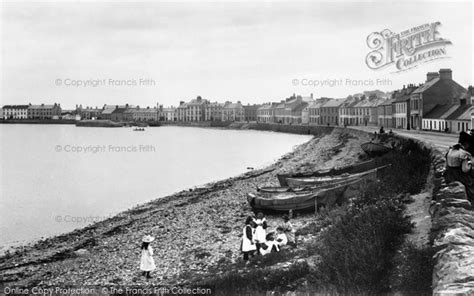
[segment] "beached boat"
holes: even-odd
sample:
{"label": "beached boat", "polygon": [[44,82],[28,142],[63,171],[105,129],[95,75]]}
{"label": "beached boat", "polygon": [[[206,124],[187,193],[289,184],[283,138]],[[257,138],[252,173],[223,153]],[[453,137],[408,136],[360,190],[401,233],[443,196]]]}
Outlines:
{"label": "beached boat", "polygon": [[340,204],[360,193],[360,187],[368,181],[364,179],[356,179],[345,183],[334,186],[322,188],[315,191],[287,192],[281,192],[266,196],[260,193],[249,193],[246,198],[253,209],[281,211],[296,210],[306,210],[313,209],[320,206],[330,207],[336,204]]}
{"label": "beached boat", "polygon": [[276,186],[274,187],[257,187],[257,192],[264,196],[269,197],[270,197],[275,194],[290,192],[297,192],[308,191],[308,189],[304,188],[298,188],[284,187],[280,187]]}
{"label": "beached boat", "polygon": [[342,180],[337,180],[333,182],[314,185],[301,187],[288,187],[290,186],[282,187],[257,187],[257,192],[263,196],[271,198],[280,194],[281,193],[293,192],[296,193],[306,192],[319,190],[336,186],[344,185],[344,183],[348,183],[353,180],[340,179]]}
{"label": "beached boat", "polygon": [[346,173],[350,174],[359,173],[374,168],[376,164],[374,160],[371,160],[343,167],[338,167],[324,170],[320,170],[312,172],[299,173],[289,174],[277,174],[278,181],[282,187],[288,186],[286,179],[289,178],[305,178],[314,177],[331,176],[340,175]]}
{"label": "beached boat", "polygon": [[362,150],[368,154],[370,156],[379,156],[387,153],[392,149],[382,143],[367,142],[362,144],[361,145]]}
{"label": "beached boat", "polygon": [[308,187],[314,187],[334,183],[342,183],[357,179],[375,179],[377,176],[377,171],[387,166],[382,166],[377,168],[371,169],[361,173],[351,174],[345,173],[340,175],[332,176],[315,177],[303,178],[288,178],[286,179],[289,186],[293,188]]}

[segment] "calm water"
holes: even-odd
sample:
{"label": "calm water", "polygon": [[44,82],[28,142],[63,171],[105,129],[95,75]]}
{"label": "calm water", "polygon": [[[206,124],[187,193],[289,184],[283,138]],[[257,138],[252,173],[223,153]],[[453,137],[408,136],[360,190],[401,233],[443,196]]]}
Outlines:
{"label": "calm water", "polygon": [[0,159],[1,163],[0,178],[0,246],[14,245],[73,230],[150,200],[167,195],[180,190],[237,175],[247,171],[247,167],[259,168],[269,164],[311,137],[305,136],[255,131],[240,131],[174,127],[149,128],[144,132],[135,132],[128,128],[90,128],[67,125],[0,125]]}

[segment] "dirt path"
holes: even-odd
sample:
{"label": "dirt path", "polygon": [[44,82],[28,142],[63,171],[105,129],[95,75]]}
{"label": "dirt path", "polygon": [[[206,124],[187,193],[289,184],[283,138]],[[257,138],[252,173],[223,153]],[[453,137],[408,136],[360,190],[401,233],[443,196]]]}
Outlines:
{"label": "dirt path", "polygon": [[424,192],[419,194],[411,196],[414,201],[407,205],[407,213],[411,218],[412,223],[414,223],[414,227],[413,232],[407,235],[407,240],[412,242],[418,246],[421,247],[428,245],[429,241],[429,235],[431,227],[431,217],[429,213],[429,209],[431,197],[431,192]]}

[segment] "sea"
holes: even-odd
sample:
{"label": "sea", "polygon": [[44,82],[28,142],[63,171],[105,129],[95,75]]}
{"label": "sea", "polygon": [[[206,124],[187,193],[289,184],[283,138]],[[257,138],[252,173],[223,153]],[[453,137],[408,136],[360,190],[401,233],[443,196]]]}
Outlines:
{"label": "sea", "polygon": [[252,169],[262,168],[273,163],[299,145],[311,140],[311,136],[249,130],[231,130],[172,126],[150,127],[142,131],[135,131],[131,128],[78,127],[70,125],[4,124],[0,128],[0,251],[10,247],[22,245],[52,236],[65,233],[105,219],[140,204],[183,190],[242,174]]}

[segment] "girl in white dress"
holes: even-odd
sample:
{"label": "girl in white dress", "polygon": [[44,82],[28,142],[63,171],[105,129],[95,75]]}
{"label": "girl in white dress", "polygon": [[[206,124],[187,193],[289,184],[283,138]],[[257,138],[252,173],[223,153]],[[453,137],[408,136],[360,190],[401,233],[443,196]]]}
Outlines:
{"label": "girl in white dress", "polygon": [[140,268],[143,272],[143,275],[147,277],[147,278],[151,278],[150,273],[152,271],[156,269],[156,266],[153,257],[153,250],[150,244],[154,239],[155,238],[149,235],[145,235],[142,240],[141,253]]}
{"label": "girl in white dress", "polygon": [[250,255],[251,257],[256,249],[256,245],[254,241],[254,229],[252,226],[253,222],[251,217],[250,216],[246,218],[245,227],[243,228],[242,241],[241,250],[243,254],[243,261],[248,261]]}
{"label": "girl in white dress", "polygon": [[266,233],[267,223],[265,218],[262,212],[258,212],[256,217],[253,221],[255,225],[255,240],[257,251],[257,253],[259,253],[261,245],[266,242]]}

